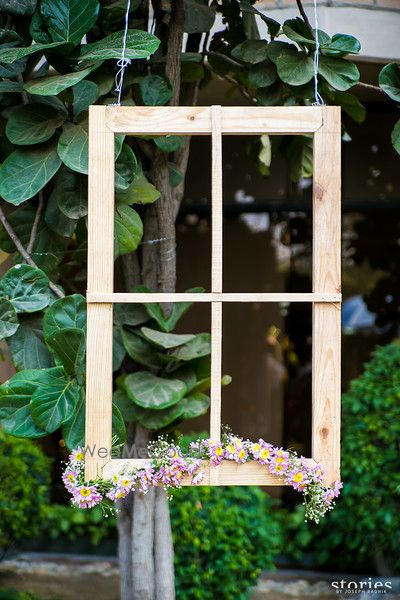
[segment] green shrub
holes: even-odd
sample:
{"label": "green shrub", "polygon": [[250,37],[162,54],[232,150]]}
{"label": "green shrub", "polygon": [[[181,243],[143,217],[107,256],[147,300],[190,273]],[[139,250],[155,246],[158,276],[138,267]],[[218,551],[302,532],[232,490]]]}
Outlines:
{"label": "green shrub", "polygon": [[[331,568],[356,569],[374,568],[378,570],[384,565],[392,572],[400,572],[399,550],[400,546],[400,498],[399,494],[400,478],[399,458],[400,436],[400,343],[395,342],[377,349],[361,376],[352,382],[349,391],[342,397],[342,477],[344,488],[334,510],[316,527],[299,525],[297,530],[291,527],[286,536],[291,538],[291,547],[313,552],[317,563]],[[304,527],[311,528],[312,536],[311,543],[304,535]]]}
{"label": "green shrub", "polygon": [[54,540],[62,538],[71,541],[78,540],[84,538],[93,546],[97,546],[104,540],[112,539],[117,537],[116,524],[116,519],[112,516],[106,518],[100,506],[97,506],[89,510],[83,510],[79,508],[57,504],[53,504],[48,508],[43,526],[43,530],[50,538]]}
{"label": "green shrub", "polygon": [[[0,600],[42,600],[42,598],[32,592],[23,591],[19,591],[10,589],[0,588]],[[57,600],[55,597],[51,600]]]}
{"label": "green shrub", "polygon": [[50,462],[39,448],[31,441],[7,436],[0,429],[0,547],[5,549],[21,540],[34,536],[38,533],[44,514],[44,510],[47,502],[50,479]]}
{"label": "green shrub", "polygon": [[276,551],[275,542],[275,526],[271,516],[271,502],[268,496],[258,488],[226,487],[228,488],[202,487],[192,488],[188,487],[176,491],[170,505],[175,551],[175,572],[177,596],[180,600],[226,600],[247,598],[247,593],[256,582],[261,570],[273,567],[273,557]]}

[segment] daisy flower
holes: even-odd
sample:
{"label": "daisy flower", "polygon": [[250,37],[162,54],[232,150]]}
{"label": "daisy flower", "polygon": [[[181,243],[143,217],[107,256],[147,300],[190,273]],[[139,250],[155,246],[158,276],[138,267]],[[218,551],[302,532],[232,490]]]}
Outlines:
{"label": "daisy flower", "polygon": [[97,490],[96,486],[89,486],[83,485],[77,487],[74,492],[72,502],[80,508],[91,508],[96,505],[100,503],[102,499],[102,495]]}

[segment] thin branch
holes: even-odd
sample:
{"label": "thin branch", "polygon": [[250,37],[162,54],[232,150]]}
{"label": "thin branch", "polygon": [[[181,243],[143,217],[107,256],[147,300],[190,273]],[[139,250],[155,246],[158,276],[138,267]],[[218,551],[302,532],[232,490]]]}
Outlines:
{"label": "thin branch", "polygon": [[306,25],[309,29],[314,40],[315,38],[313,28],[306,14],[303,6],[301,0],[296,0],[297,6],[301,16],[303,19]]}
{"label": "thin branch", "polygon": [[226,55],[221,53],[212,51],[209,51],[204,53],[205,56],[216,57],[222,60],[233,67],[238,69],[243,70],[244,66],[238,62]]}
{"label": "thin branch", "polygon": [[[16,234],[14,230],[10,224],[7,220],[5,214],[0,206],[0,220],[5,230],[14,244],[18,251],[27,263],[34,268],[38,268],[38,267],[29,254]],[[49,286],[56,296],[62,299],[65,295],[53,282],[49,281]]]}
{"label": "thin branch", "polygon": [[29,242],[26,249],[28,254],[31,255],[36,238],[37,234],[38,226],[40,222],[44,207],[44,200],[43,193],[41,190],[39,193],[39,200],[38,205],[33,224],[30,237]]}
{"label": "thin branch", "polygon": [[183,40],[183,33],[185,17],[185,7],[184,0],[175,0],[172,4],[171,17],[169,25],[168,47],[167,48],[165,73],[172,85],[173,90],[173,94],[169,104],[176,107],[179,103],[181,80],[181,56]]}
{"label": "thin branch", "polygon": [[359,82],[355,85],[361,87],[375,91],[382,92],[380,93],[385,93],[384,90],[377,86],[370,84],[362,82]]}

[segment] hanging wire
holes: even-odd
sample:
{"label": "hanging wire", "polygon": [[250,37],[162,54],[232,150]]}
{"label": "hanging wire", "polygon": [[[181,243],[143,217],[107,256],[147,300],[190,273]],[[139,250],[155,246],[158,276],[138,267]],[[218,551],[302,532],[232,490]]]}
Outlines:
{"label": "hanging wire", "polygon": [[117,106],[121,106],[121,102],[123,86],[125,71],[127,66],[131,64],[131,60],[125,57],[129,24],[129,17],[131,2],[131,0],[127,0],[127,7],[125,15],[125,24],[123,40],[122,52],[121,57],[117,62],[117,66],[119,69],[116,74],[115,81],[116,86],[114,91],[118,93]]}
{"label": "hanging wire", "polygon": [[318,78],[319,56],[319,52],[320,48],[319,37],[318,17],[317,4],[317,0],[313,0],[314,12],[315,39],[316,43],[315,47],[313,64],[314,72],[314,96],[315,100],[314,105],[320,105],[324,104],[323,99],[319,93],[318,88]]}

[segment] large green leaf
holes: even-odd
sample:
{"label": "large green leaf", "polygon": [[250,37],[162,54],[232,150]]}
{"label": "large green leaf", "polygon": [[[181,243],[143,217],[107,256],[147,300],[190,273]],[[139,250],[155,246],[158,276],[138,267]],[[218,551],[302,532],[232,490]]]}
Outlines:
{"label": "large green leaf", "polygon": [[113,442],[113,446],[123,446],[126,441],[126,429],[125,425],[124,420],[117,406],[113,404],[112,407],[112,437],[116,439]]}
{"label": "large green leaf", "polygon": [[232,56],[237,59],[250,64],[257,64],[262,62],[268,58],[268,45],[266,41],[260,40],[246,40],[237,46],[233,48],[231,52]]}
{"label": "large green leaf", "polygon": [[115,217],[115,237],[114,250],[115,256],[123,255],[135,251],[141,241],[143,234],[143,224],[139,215],[134,209],[128,206],[120,206],[116,208]]}
{"label": "large green leaf", "polygon": [[0,195],[8,202],[18,205],[37,194],[55,174],[61,165],[61,161],[57,154],[55,142],[48,142],[31,148],[22,148],[15,151],[10,154],[3,163],[0,168]]}
{"label": "large green leaf", "polygon": [[10,14],[21,15],[32,15],[36,7],[36,0],[0,0],[0,10]]}
{"label": "large green leaf", "polygon": [[361,46],[360,42],[353,36],[345,34],[335,34],[329,42],[327,43],[322,42],[321,47],[323,54],[335,56],[342,56],[348,54],[356,54],[360,52]]}
{"label": "large green leaf", "polygon": [[57,203],[56,192],[54,189],[48,200],[48,201],[44,217],[46,223],[51,230],[63,237],[70,238],[73,234],[76,228],[77,221],[66,216],[61,212]]}
{"label": "large green leaf", "polygon": [[3,430],[8,433],[17,437],[37,438],[47,435],[46,431],[35,424],[32,418],[30,404],[31,397],[36,390],[42,379],[42,374],[46,371],[38,370],[24,370],[16,374],[2,385],[0,387],[0,418]]}
{"label": "large green leaf", "polygon": [[183,406],[183,410],[182,417],[185,419],[190,419],[195,418],[204,414],[207,412],[210,405],[210,398],[205,394],[199,392],[188,395],[184,398],[181,402]]}
{"label": "large green leaf", "polygon": [[10,301],[4,298],[0,298],[0,339],[8,338],[9,336],[13,336],[18,329],[19,325],[17,314],[13,306]]}
{"label": "large green leaf", "polygon": [[175,348],[184,344],[194,339],[196,335],[190,334],[175,334],[162,332],[157,330],[146,327],[142,327],[141,331],[144,337],[149,341],[159,347],[164,349]]}
{"label": "large green leaf", "polygon": [[144,104],[151,106],[164,105],[172,98],[173,90],[171,83],[167,78],[156,75],[148,75],[148,76],[141,78],[139,86]]}
{"label": "large green leaf", "polygon": [[[91,43],[81,46],[80,57],[89,60],[120,59],[122,54],[124,32],[120,31],[112,34],[97,42]],[[157,50],[160,42],[155,36],[139,30],[129,29],[126,42],[125,58],[130,59],[138,59],[147,58]]]}
{"label": "large green leaf", "polygon": [[184,31],[189,34],[207,32],[211,29],[214,23],[216,13],[214,7],[208,6],[208,3],[203,0],[185,0],[185,16]]}
{"label": "large green leaf", "polygon": [[40,51],[49,50],[60,47],[65,43],[62,42],[55,42],[51,43],[37,43],[32,45],[28,47],[6,48],[0,49],[0,63],[10,64],[16,61],[26,57],[32,54]]}
{"label": "large green leaf", "polygon": [[91,29],[95,22],[99,11],[99,2],[96,0],[66,0],[41,0],[40,7],[40,11],[49,33],[53,41],[57,42],[62,41],[74,44],[79,44],[83,36]]}
{"label": "large green leaf", "polygon": [[42,309],[49,305],[52,299],[52,295],[49,286],[49,281],[45,273],[41,270],[26,264],[18,264],[8,270],[0,281],[0,295],[10,301],[17,312],[34,312]]}
{"label": "large green leaf", "polygon": [[79,124],[65,123],[60,137],[58,143],[57,151],[60,158],[64,164],[74,171],[85,174],[88,174],[88,138],[87,123]]}
{"label": "large green leaf", "polygon": [[391,140],[394,148],[399,155],[400,153],[400,120],[398,121],[397,121],[392,131],[391,136]]}
{"label": "large green leaf", "polygon": [[284,48],[276,58],[276,64],[279,77],[287,84],[296,86],[305,84],[312,79],[314,73],[313,58],[304,52],[300,52],[294,49],[288,48],[290,49]]}
{"label": "large green leaf", "polygon": [[315,40],[313,37],[313,33],[306,24],[302,18],[297,17],[285,21],[282,28],[284,33],[286,37],[295,42],[301,45],[311,46],[315,46]]}
{"label": "large green leaf", "polygon": [[359,81],[360,75],[359,71],[356,65],[344,59],[325,56],[320,56],[318,73],[334,88],[340,91],[345,91],[352,87]]}
{"label": "large green leaf", "polygon": [[128,397],[124,389],[117,389],[113,394],[113,403],[119,410],[121,414],[125,421],[129,422],[133,422],[137,419],[138,407],[134,403],[131,398]]}
{"label": "large green leaf", "polygon": [[129,205],[134,204],[147,204],[155,202],[161,195],[154,185],[149,182],[143,173],[139,173],[133,180],[127,189],[117,191],[117,200],[118,204],[125,204]]}
{"label": "large green leaf", "polygon": [[84,79],[73,86],[72,90],[73,92],[73,109],[75,117],[80,115],[83,111],[87,110],[90,105],[94,104],[99,95],[99,89],[97,85],[92,81]]}
{"label": "large green leaf", "polygon": [[71,376],[76,376],[81,384],[83,377],[85,366],[85,333],[83,329],[72,328],[65,328],[46,337],[46,343],[53,353],[62,364],[67,374]]}
{"label": "large green leaf", "polygon": [[395,63],[391,63],[385,66],[384,66],[379,75],[379,85],[384,92],[394,101],[400,101],[400,68],[399,64]]}
{"label": "large green leaf", "polygon": [[0,82],[0,93],[20,93],[23,91],[23,87],[22,83],[6,80]]}
{"label": "large green leaf", "polygon": [[146,309],[142,305],[134,303],[133,304],[119,303],[115,303],[114,306],[114,325],[126,325],[135,326],[147,322],[149,319]]}
{"label": "large green leaf", "polygon": [[58,206],[63,214],[70,219],[78,219],[87,215],[88,210],[87,195],[87,178],[76,172],[62,168],[56,175],[53,193],[56,199]]}
{"label": "large green leaf", "polygon": [[53,366],[53,360],[46,346],[43,341],[42,327],[41,319],[33,315],[22,317],[19,329],[16,332],[7,342],[13,358],[13,363],[18,370],[27,369],[44,369]]}
{"label": "large green leaf", "polygon": [[126,351],[123,342],[122,335],[121,331],[119,327],[113,327],[113,344],[112,361],[112,365],[113,371],[119,370],[126,355]]}
{"label": "large green leaf", "polygon": [[56,95],[68,88],[74,86],[82,80],[96,68],[100,65],[97,64],[75,72],[62,75],[53,75],[34,79],[28,82],[24,85],[24,89],[29,93],[44,96],[49,96]]}
{"label": "large green leaf", "polygon": [[[23,44],[23,40],[17,32],[13,30],[5,28],[6,29],[0,29],[0,53],[7,49],[12,49]],[[6,77],[11,78],[18,76],[23,72],[26,66],[27,58],[22,58],[9,65],[0,61],[0,77],[2,78]]]}
{"label": "large green leaf", "polygon": [[280,29],[280,23],[269,17],[255,8],[250,2],[246,1],[240,1],[240,8],[243,13],[247,13],[251,14],[258,15],[261,19],[267,26],[269,34],[273,38],[279,33]]}
{"label": "large green leaf", "polygon": [[75,328],[85,331],[86,327],[86,302],[84,297],[78,294],[74,294],[60,299],[54,302],[46,311],[43,320],[43,332],[46,340],[61,331],[67,328]]}
{"label": "large green leaf", "polygon": [[51,433],[58,429],[62,424],[70,419],[79,400],[80,394],[80,389],[78,385],[74,380],[67,377],[62,367],[54,367],[54,368],[42,370],[41,375],[38,382],[39,384],[33,393],[30,401],[32,417],[37,426]]}
{"label": "large green leaf", "polygon": [[151,431],[156,431],[165,428],[174,422],[182,416],[184,409],[183,401],[181,399],[177,404],[161,410],[145,409],[136,406],[136,420],[145,428]]}
{"label": "large green leaf", "polygon": [[361,103],[356,96],[348,92],[340,92],[336,91],[331,94],[333,99],[334,103],[341,106],[344,112],[345,112],[354,120],[358,123],[362,123],[365,119],[366,113],[366,109]]}
{"label": "large green leaf", "polygon": [[49,140],[52,136],[57,128],[63,123],[67,116],[67,113],[58,110],[52,106],[41,103],[31,103],[19,106],[12,110],[7,121],[6,132],[7,137],[12,143],[20,145],[28,145],[40,143]]}
{"label": "large green leaf", "polygon": [[128,144],[123,144],[119,155],[115,164],[115,186],[116,190],[127,190],[133,181],[138,168],[138,163],[134,152]]}
{"label": "large green leaf", "polygon": [[84,447],[85,439],[85,400],[83,390],[81,390],[80,397],[71,418],[62,425],[62,435],[67,447],[71,450],[80,447]]}
{"label": "large green leaf", "polygon": [[158,377],[149,372],[143,371],[132,373],[127,376],[124,383],[125,389],[129,397],[139,406],[144,408],[158,410],[167,408],[177,403],[186,394],[186,386],[182,381],[175,379],[166,379]]}
{"label": "large green leaf", "polygon": [[260,88],[269,86],[273,84],[277,79],[277,73],[275,65],[271,62],[267,61],[263,61],[263,62],[251,67],[248,76],[248,80],[251,85],[256,88]]}
{"label": "large green leaf", "polygon": [[[182,302],[178,303],[173,303],[168,317],[163,311],[159,303],[145,303],[144,305],[147,311],[148,315],[156,321],[163,332],[171,332],[175,327],[179,320],[189,309],[192,304],[191,302]],[[199,293],[204,292],[204,288],[198,287],[187,289],[187,293]],[[149,292],[147,288],[141,286],[137,286],[134,291],[139,292]]]}
{"label": "large green leaf", "polygon": [[121,333],[124,345],[127,352],[137,363],[152,368],[158,368],[162,365],[161,361],[154,348],[148,342],[138,335],[123,328]]}
{"label": "large green leaf", "polygon": [[209,355],[211,352],[211,335],[208,333],[202,333],[196,335],[192,340],[176,349],[170,355],[177,360],[189,361],[201,357]]}

